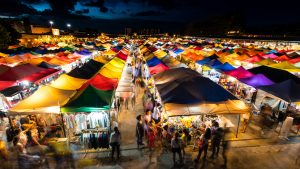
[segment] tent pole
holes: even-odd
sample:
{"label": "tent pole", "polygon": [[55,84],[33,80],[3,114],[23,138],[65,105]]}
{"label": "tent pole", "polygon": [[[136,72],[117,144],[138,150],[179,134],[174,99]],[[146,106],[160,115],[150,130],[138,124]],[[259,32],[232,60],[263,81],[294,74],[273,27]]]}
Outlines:
{"label": "tent pole", "polygon": [[238,138],[238,132],[240,124],[240,113],[238,116],[238,124],[236,132],[236,138]]}
{"label": "tent pole", "polygon": [[62,123],[63,132],[65,139],[66,137],[66,132],[64,124],[63,114],[60,112]]}

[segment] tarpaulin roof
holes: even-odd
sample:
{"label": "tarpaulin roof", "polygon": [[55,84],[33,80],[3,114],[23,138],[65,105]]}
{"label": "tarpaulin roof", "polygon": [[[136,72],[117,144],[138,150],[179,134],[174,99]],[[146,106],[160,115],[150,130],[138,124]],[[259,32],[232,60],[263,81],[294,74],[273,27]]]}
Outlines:
{"label": "tarpaulin roof", "polygon": [[98,74],[94,77],[94,78],[89,81],[90,85],[98,89],[103,90],[112,90],[116,88],[118,84],[118,79],[113,79],[102,76],[104,75]]}
{"label": "tarpaulin roof", "polygon": [[208,79],[202,76],[197,72],[190,69],[182,68],[178,68],[176,69],[171,69],[161,73],[154,76],[157,89],[161,96],[166,111],[169,116],[187,115],[208,114],[240,114],[244,113],[249,112],[249,108],[241,101],[220,86]]}
{"label": "tarpaulin roof", "polygon": [[36,73],[34,73],[21,79],[18,79],[23,81],[24,80],[32,82],[37,83],[42,80],[50,76],[51,75],[53,75],[59,72],[60,70],[50,68]]}
{"label": "tarpaulin roof", "polygon": [[110,49],[111,50],[106,51],[101,54],[106,55],[112,56],[116,54],[116,52]]}
{"label": "tarpaulin roof", "polygon": [[213,66],[211,66],[215,69],[223,71],[230,71],[235,69],[232,65],[227,62],[224,63],[224,64]]}
{"label": "tarpaulin roof", "polygon": [[294,81],[290,79],[290,80],[285,81],[280,83],[268,86],[263,86],[259,87],[259,89],[271,94],[284,100],[288,102],[299,102],[300,100],[300,84],[299,84]]}
{"label": "tarpaulin roof", "polygon": [[47,63],[55,65],[65,65],[71,63],[68,61],[64,61],[60,59],[56,58],[52,58],[51,60],[47,61]]}
{"label": "tarpaulin roof", "polygon": [[210,103],[190,104],[180,104],[168,103],[164,104],[164,107],[166,112],[168,116],[183,116],[207,114],[243,114],[248,113],[250,112],[250,108],[242,101],[238,100],[228,100],[228,101],[216,103]]}
{"label": "tarpaulin roof", "polygon": [[9,110],[12,114],[19,113],[23,114],[34,113],[60,113],[60,106],[62,106],[67,103],[67,102],[76,92],[77,91],[67,90],[63,90],[59,89],[49,86],[42,86],[42,87],[37,90],[37,91],[27,98],[23,100],[15,106]]}
{"label": "tarpaulin roof", "polygon": [[100,74],[108,78],[113,78],[120,79],[122,74],[122,73],[125,63],[126,62],[121,59],[116,57],[102,67],[99,72],[99,74]]}
{"label": "tarpaulin roof", "polygon": [[24,78],[33,74],[36,73],[46,70],[48,69],[41,68],[30,64],[22,64],[24,65],[20,65],[13,67],[9,68],[9,69],[0,75],[0,81],[16,81],[20,79]]}
{"label": "tarpaulin roof", "polygon": [[124,60],[126,60],[128,56],[122,52],[120,52],[122,51],[118,52],[116,56],[121,59]]}
{"label": "tarpaulin roof", "polygon": [[211,67],[218,66],[218,65],[222,65],[222,61],[221,63],[218,59],[214,59],[209,62],[205,64]]}
{"label": "tarpaulin roof", "polygon": [[263,60],[263,58],[259,56],[256,55],[250,58],[245,60],[245,61],[250,63],[261,62],[259,61]]}
{"label": "tarpaulin roof", "polygon": [[300,62],[300,57],[298,57],[293,59],[292,59],[288,61],[288,62],[292,64]]}
{"label": "tarpaulin roof", "polygon": [[283,56],[280,56],[274,59],[274,60],[279,61],[287,61],[291,59],[287,56],[285,55],[281,55]]}
{"label": "tarpaulin roof", "polygon": [[92,110],[99,110],[108,109],[111,102],[112,94],[113,96],[113,92],[114,91],[110,90],[105,91],[97,89],[90,85],[87,88],[77,93],[72,100],[71,100],[62,108],[62,112],[89,112],[86,110],[91,110],[88,108],[92,108]]}
{"label": "tarpaulin roof", "polygon": [[275,64],[277,63],[272,60],[268,58],[269,59],[265,59],[255,63],[255,64],[264,65],[268,65]]}
{"label": "tarpaulin roof", "polygon": [[[156,78],[156,74],[154,77],[155,78],[156,86],[164,103],[190,104],[197,103],[212,103],[225,101],[230,100],[237,100],[237,98],[233,95],[220,86],[209,79],[201,76],[199,73],[193,73],[193,70],[186,68],[177,68],[171,71],[165,71],[163,77],[159,73],[157,76],[160,78]],[[174,72],[179,72],[181,71],[191,75],[188,77],[184,76],[176,78],[172,81],[167,82],[162,84],[158,79],[167,78],[173,76],[177,73]]]}
{"label": "tarpaulin roof", "polygon": [[42,61],[44,62],[41,62],[38,66],[38,67],[47,68],[54,68],[58,67],[58,65],[50,64],[46,62]]}
{"label": "tarpaulin roof", "polygon": [[239,81],[240,81],[246,84],[255,88],[259,87],[260,86],[265,86],[274,84],[274,82],[273,82],[262,74],[257,74],[253,76],[252,77],[239,79]]}
{"label": "tarpaulin roof", "polygon": [[157,50],[154,52],[153,53],[157,58],[161,59],[167,55],[167,53],[162,50]]}
{"label": "tarpaulin roof", "polygon": [[197,63],[202,65],[210,62],[212,60],[208,57],[202,60],[197,61]]}
{"label": "tarpaulin roof", "polygon": [[94,60],[90,60],[89,62],[85,63],[82,67],[73,69],[72,71],[67,74],[69,75],[76,78],[85,79],[89,79],[95,75],[103,66],[105,64],[96,61]]}
{"label": "tarpaulin roof", "polygon": [[11,68],[10,66],[2,65],[0,63],[0,74],[4,73],[5,72]]}
{"label": "tarpaulin roof", "polygon": [[260,74],[260,73],[264,75],[271,80],[276,83],[279,83],[287,80],[292,79],[298,83],[300,83],[300,78],[284,70],[280,70],[280,69],[273,68],[266,66],[259,66],[261,67],[257,67],[247,70],[255,74]]}
{"label": "tarpaulin roof", "polygon": [[300,69],[299,68],[292,65],[286,61],[280,63],[269,65],[268,66],[270,67],[279,69],[283,69],[290,72],[300,72]]}
{"label": "tarpaulin roof", "polygon": [[261,56],[264,58],[269,58],[273,59],[278,57],[278,56],[272,53],[267,55]]}
{"label": "tarpaulin roof", "polygon": [[169,69],[169,67],[168,67],[162,63],[157,64],[156,66],[150,67],[149,68],[150,73],[151,75],[159,73]]}
{"label": "tarpaulin roof", "polygon": [[106,64],[106,63],[110,61],[108,58],[103,55],[96,57],[93,59],[98,62]]}
{"label": "tarpaulin roof", "polygon": [[155,56],[153,57],[149,60],[148,59],[147,64],[150,68],[151,67],[155,66],[161,63],[161,60],[160,60],[156,57]]}
{"label": "tarpaulin roof", "polygon": [[229,71],[223,72],[228,75],[229,75],[238,79],[245,78],[247,78],[252,76],[255,75],[245,69],[241,66],[236,69]]}
{"label": "tarpaulin roof", "polygon": [[76,90],[80,88],[87,80],[85,79],[83,79],[72,77],[66,74],[64,74],[59,77],[59,78],[52,82],[50,86],[54,87],[58,89],[69,90]]}
{"label": "tarpaulin roof", "polygon": [[5,89],[13,86],[17,84],[16,83],[15,81],[0,81],[0,90],[4,90]]}

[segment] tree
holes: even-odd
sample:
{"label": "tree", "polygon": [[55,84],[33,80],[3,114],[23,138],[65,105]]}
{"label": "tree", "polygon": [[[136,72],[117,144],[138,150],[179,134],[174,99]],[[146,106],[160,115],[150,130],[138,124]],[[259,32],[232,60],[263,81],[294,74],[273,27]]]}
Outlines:
{"label": "tree", "polygon": [[4,28],[6,27],[3,27],[0,23],[0,50],[5,49],[9,46],[9,44],[11,41],[10,33]]}

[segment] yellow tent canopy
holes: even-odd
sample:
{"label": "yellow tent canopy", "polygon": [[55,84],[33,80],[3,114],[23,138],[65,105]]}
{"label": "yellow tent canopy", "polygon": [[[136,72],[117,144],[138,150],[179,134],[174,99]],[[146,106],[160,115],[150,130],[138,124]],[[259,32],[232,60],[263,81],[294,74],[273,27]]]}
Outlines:
{"label": "yellow tent canopy", "polygon": [[27,62],[33,65],[39,65],[41,62],[46,61],[42,58],[36,58],[32,59],[28,59]]}
{"label": "yellow tent canopy", "polygon": [[211,114],[243,114],[248,113],[250,112],[250,108],[242,101],[238,100],[229,100],[229,101],[218,103],[213,103],[193,104],[180,104],[168,103],[164,104],[165,109],[168,116],[175,116],[190,115]]}
{"label": "yellow tent canopy", "polygon": [[69,64],[69,62],[63,61],[57,58],[54,58],[49,61],[47,63],[55,65],[64,65]]}
{"label": "yellow tent canopy", "polygon": [[100,55],[102,56],[97,56],[97,57],[93,59],[96,61],[101,63],[105,63],[104,64],[109,62],[110,58],[109,60],[106,56]]}
{"label": "yellow tent canopy", "polygon": [[10,55],[0,52],[0,57],[6,57]]}
{"label": "yellow tent canopy", "polygon": [[116,57],[102,67],[98,73],[108,78],[116,78],[120,79],[125,64],[125,60],[124,62],[123,60]]}
{"label": "yellow tent canopy", "polygon": [[12,114],[20,114],[41,113],[60,113],[60,107],[66,104],[70,99],[76,92],[77,91],[67,90],[63,90],[59,89],[49,86],[43,86],[40,88],[33,94],[19,103],[8,111]]}
{"label": "yellow tent canopy", "polygon": [[87,80],[85,79],[81,79],[72,77],[66,74],[63,74],[50,85],[52,87],[56,87],[54,88],[65,90],[76,90],[80,88]]}
{"label": "yellow tent canopy", "polygon": [[116,51],[115,53],[114,51],[110,49],[110,50],[104,52],[101,54],[111,56],[116,55]]}
{"label": "yellow tent canopy", "polygon": [[281,69],[291,72],[300,72],[300,68],[296,67],[293,65],[292,65],[286,61],[283,62],[275,64],[269,65],[267,66],[274,68]]}
{"label": "yellow tent canopy", "polygon": [[162,50],[158,50],[152,53],[159,59],[161,59],[167,55],[167,53]]}
{"label": "yellow tent canopy", "polygon": [[269,59],[265,59],[259,62],[254,63],[256,64],[263,65],[270,65],[275,64],[277,63],[272,60],[268,58]]}

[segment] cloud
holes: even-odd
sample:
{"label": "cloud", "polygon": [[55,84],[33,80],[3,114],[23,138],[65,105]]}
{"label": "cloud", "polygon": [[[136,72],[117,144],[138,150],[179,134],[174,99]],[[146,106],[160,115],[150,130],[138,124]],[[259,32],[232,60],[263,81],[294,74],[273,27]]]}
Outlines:
{"label": "cloud", "polygon": [[82,9],[84,10],[78,10],[74,12],[79,15],[86,14],[87,14],[91,11],[88,9]]}
{"label": "cloud", "polygon": [[85,2],[87,1],[82,1],[82,3],[84,6],[95,7],[99,8],[100,12],[104,13],[108,12],[108,8],[104,5],[105,1],[106,0],[92,0],[90,1],[89,1]]}
{"label": "cloud", "polygon": [[33,15],[38,13],[39,12],[32,7],[28,6],[27,5],[22,3],[18,0],[10,0],[6,1],[0,0],[0,6],[1,6],[0,10],[0,14],[5,15],[16,16],[25,14],[29,14]]}
{"label": "cloud", "polygon": [[161,16],[165,14],[159,11],[147,10],[149,11],[141,11],[130,15],[133,16]]}

